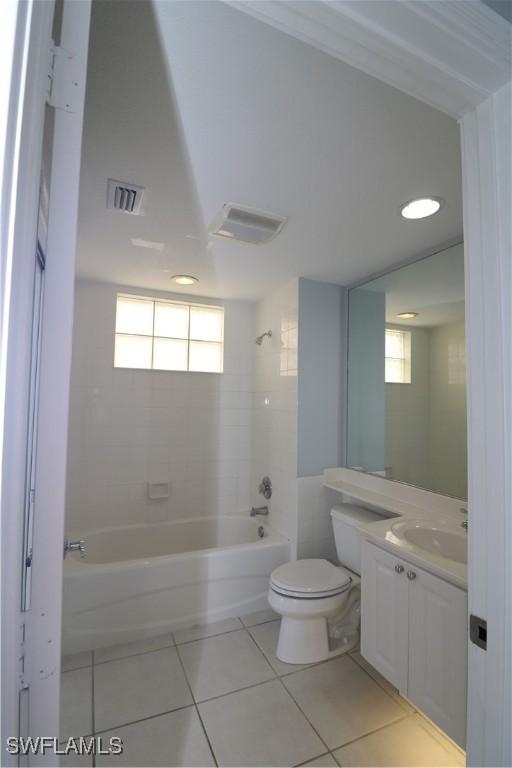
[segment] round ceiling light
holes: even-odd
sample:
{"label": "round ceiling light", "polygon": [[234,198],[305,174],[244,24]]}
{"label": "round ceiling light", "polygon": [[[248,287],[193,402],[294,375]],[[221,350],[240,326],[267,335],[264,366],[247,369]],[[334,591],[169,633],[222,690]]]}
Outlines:
{"label": "round ceiling light", "polygon": [[400,211],[402,217],[407,220],[417,220],[426,218],[438,212],[444,204],[443,198],[433,197],[427,197],[423,198],[416,198],[402,205]]}
{"label": "round ceiling light", "polygon": [[418,312],[406,311],[408,312],[404,312],[397,314],[397,317],[401,319],[413,319],[417,317],[419,313]]}
{"label": "round ceiling light", "polygon": [[198,278],[188,275],[173,275],[170,279],[176,283],[180,285],[184,285],[188,286],[199,282]]}

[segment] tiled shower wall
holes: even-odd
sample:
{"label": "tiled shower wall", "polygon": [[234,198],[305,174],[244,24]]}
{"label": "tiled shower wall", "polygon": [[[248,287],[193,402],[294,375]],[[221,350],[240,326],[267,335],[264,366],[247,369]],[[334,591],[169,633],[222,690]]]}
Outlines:
{"label": "tiled shower wall", "polygon": [[298,364],[297,360],[298,340],[298,280],[294,279],[258,304],[257,317],[257,334],[272,330],[272,339],[265,338],[261,346],[255,346],[255,373],[252,480],[252,504],[259,506],[267,503],[263,497],[257,493],[258,484],[264,475],[270,476],[273,484],[273,495],[268,503],[270,511],[270,525],[292,540],[292,552],[295,551],[297,532],[297,406],[298,395],[297,382]]}
{"label": "tiled shower wall", "polygon": [[[109,284],[79,280],[76,287],[74,334],[68,450],[67,530],[152,522],[197,515],[241,513],[248,510],[251,502],[251,459],[252,407],[256,326],[255,321],[256,307],[251,302],[212,302],[225,307],[225,363],[223,375],[211,374],[113,369],[113,354],[116,293],[127,289]],[[148,481],[171,483],[169,500],[149,500],[147,490]],[[130,289],[140,295],[149,292]]]}

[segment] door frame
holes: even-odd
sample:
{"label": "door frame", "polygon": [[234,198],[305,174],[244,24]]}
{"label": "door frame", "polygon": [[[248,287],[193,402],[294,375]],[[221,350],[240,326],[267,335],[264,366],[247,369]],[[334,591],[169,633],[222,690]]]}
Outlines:
{"label": "door frame", "polygon": [[[468,456],[470,519],[469,610],[488,620],[488,652],[469,645],[468,765],[510,765],[512,761],[512,735],[508,726],[512,718],[512,573],[507,555],[512,550],[511,495],[512,373],[511,351],[510,212],[510,112],[511,98],[510,25],[479,1],[449,2],[398,0],[370,4],[345,0],[306,4],[290,1],[227,0],[231,5],[317,47],[455,117],[461,125],[463,178],[468,352]],[[34,553],[44,552],[44,558],[37,558],[38,593],[33,595],[32,614],[39,608],[50,613],[35,619],[28,656],[35,669],[40,659],[49,676],[35,681],[31,696],[31,731],[51,734],[57,729],[61,606],[60,597],[62,566],[59,555],[64,523],[64,499],[75,248],[82,111],[78,109],[72,117],[62,117],[58,140],[68,151],[68,166],[57,165],[53,181],[60,179],[49,209],[57,271],[47,272],[48,316],[44,320],[41,394],[43,418],[39,428],[40,449],[38,526],[35,532]],[[90,0],[64,1],[65,15],[69,19],[76,13],[67,49],[77,51],[85,83]],[[19,644],[19,621],[2,629],[11,648]],[[2,516],[2,537],[14,536],[11,522]],[[14,577],[6,572],[2,589],[14,587]],[[15,436],[6,429],[5,447]],[[51,656],[45,646],[50,638],[54,644]],[[26,77],[15,70],[12,77]],[[51,445],[54,456],[44,450]],[[46,700],[43,691],[52,692]]]}
{"label": "door frame", "polygon": [[[0,411],[4,417],[1,487],[2,595],[2,765],[17,765],[17,758],[5,752],[5,738],[20,735],[19,689],[28,685],[28,717],[31,735],[58,735],[60,688],[61,604],[67,431],[73,316],[75,260],[81,145],[91,0],[64,0],[59,45],[67,55],[59,57],[60,70],[54,69],[53,91],[55,107],[51,179],[46,250],[45,290],[41,342],[31,605],[28,612],[21,611],[21,556],[23,539],[28,391],[30,378],[34,264],[36,248],[45,105],[48,98],[54,0],[13,2],[13,23],[10,30],[14,44],[10,68],[9,120],[2,173],[2,229],[1,274],[5,276],[2,292],[2,361]],[[49,753],[32,759],[31,764],[53,765],[56,758]]]}

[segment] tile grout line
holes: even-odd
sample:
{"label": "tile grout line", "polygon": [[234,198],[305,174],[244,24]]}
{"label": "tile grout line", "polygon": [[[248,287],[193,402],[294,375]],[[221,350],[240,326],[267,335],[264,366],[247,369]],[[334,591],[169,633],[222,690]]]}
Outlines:
{"label": "tile grout line", "polygon": [[[322,742],[326,747],[328,752],[332,752],[346,746],[374,733],[404,720],[405,719],[412,716],[415,712],[408,713],[403,710],[403,716],[398,718],[354,739],[348,741],[338,746],[331,748],[329,747],[320,735],[317,730],[293,695],[286,686],[283,680],[279,677],[281,683],[290,696]],[[340,657],[348,655],[348,653],[344,654],[340,654]],[[297,674],[301,672],[306,670],[298,670]],[[392,700],[394,699],[388,694],[389,698]],[[290,676],[290,672],[288,674],[283,676]],[[358,667],[357,662],[354,662]]]}
{"label": "tile grout line", "polygon": [[279,674],[272,664],[270,660],[267,656],[263,650],[259,645],[249,629],[246,629],[246,631],[255,646],[263,657],[266,662],[274,674],[275,677],[279,678]]}
{"label": "tile grout line", "polygon": [[178,707],[174,709],[166,710],[149,716],[119,724],[113,725],[98,731],[92,735],[100,735],[119,729],[134,725],[174,713],[180,711],[194,707],[194,703],[189,703],[189,704]]}
{"label": "tile grout line", "polygon": [[330,752],[324,752],[310,759],[295,765],[293,768],[303,768],[301,767],[306,766],[313,760],[317,760],[326,756],[330,755]]}
{"label": "tile grout line", "polygon": [[[289,690],[287,688],[284,683],[279,676],[278,679],[283,688],[297,707],[311,727],[319,739],[321,743],[325,746],[327,752],[331,752],[329,747],[321,736],[316,728],[312,723],[308,717]],[[315,759],[314,757],[310,759]]]}
{"label": "tile grout line", "polygon": [[218,768],[218,761],[205,725],[189,681],[181,656],[179,652],[178,645],[175,646],[177,656],[187,685],[191,694],[195,709],[205,736],[209,748],[216,767]]}
{"label": "tile grout line", "polygon": [[231,634],[246,628],[241,622],[241,626],[234,629],[228,630],[224,632],[221,632],[190,640],[183,641],[179,643],[176,642],[175,645],[177,647],[183,645],[188,645],[195,642],[198,642],[212,638],[221,636],[227,634]]}
{"label": "tile grout line", "polygon": [[404,713],[404,715],[398,719],[380,726],[370,731],[359,736],[331,749],[333,753],[338,750],[362,740],[377,733],[393,726],[404,721],[405,720],[410,718],[412,719],[414,713]]}
{"label": "tile grout line", "polygon": [[[351,658],[351,661],[370,678],[373,682],[379,686],[379,687],[391,700],[396,701],[395,696],[391,695],[384,685],[381,684],[378,680],[373,677],[367,669],[358,663],[355,659]],[[397,689],[394,689],[395,693],[400,699],[405,701]],[[412,713],[416,713],[417,710],[411,705],[407,702],[406,702],[411,709],[412,709]],[[403,710],[405,713],[406,709],[398,702],[396,702]]]}
{"label": "tile grout line", "polygon": [[95,666],[99,666],[110,663],[123,660],[129,658],[133,658],[136,656],[157,652],[169,648],[175,648],[174,644],[170,643],[172,644],[165,645],[159,648],[155,648],[148,650],[144,651],[140,651],[123,656],[117,657],[111,659],[107,659],[103,661],[95,661],[94,664]]}

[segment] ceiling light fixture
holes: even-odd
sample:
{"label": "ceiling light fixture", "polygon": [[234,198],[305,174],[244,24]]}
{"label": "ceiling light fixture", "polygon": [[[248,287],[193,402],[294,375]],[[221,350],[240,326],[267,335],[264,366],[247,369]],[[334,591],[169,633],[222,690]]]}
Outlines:
{"label": "ceiling light fixture", "polygon": [[198,278],[188,275],[173,275],[170,279],[176,283],[180,285],[192,285],[199,282]]}
{"label": "ceiling light fixture", "polygon": [[417,220],[429,217],[438,212],[444,204],[443,199],[438,197],[426,197],[424,198],[416,198],[405,203],[401,206],[400,211],[402,218],[409,220]]}
{"label": "ceiling light fixture", "polygon": [[406,311],[408,312],[404,312],[397,314],[397,317],[401,319],[412,319],[416,318],[419,314],[418,312]]}

